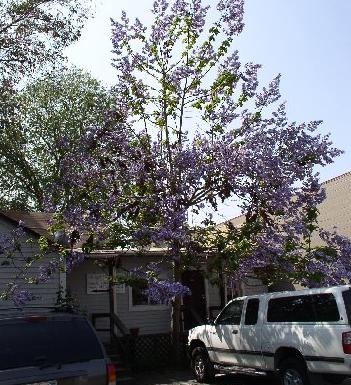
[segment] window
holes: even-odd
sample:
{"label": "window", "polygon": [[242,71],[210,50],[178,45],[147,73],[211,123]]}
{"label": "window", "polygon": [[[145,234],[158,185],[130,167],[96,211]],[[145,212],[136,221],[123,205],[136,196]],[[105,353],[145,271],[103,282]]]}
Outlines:
{"label": "window", "polygon": [[283,297],[271,299],[268,304],[267,322],[325,322],[338,321],[340,317],[335,299],[332,293],[322,293],[324,294],[319,294],[299,296]]}
{"label": "window", "polygon": [[252,298],[254,299],[249,299],[247,303],[245,317],[245,325],[254,325],[257,323],[258,317],[259,303],[259,299],[257,298]]}
{"label": "window", "polygon": [[313,322],[314,318],[312,306],[310,299],[310,296],[295,296],[293,297],[287,297],[275,298],[270,300],[268,306],[268,313],[267,318],[268,322]]}
{"label": "window", "polygon": [[331,322],[340,320],[340,316],[335,298],[332,293],[326,293],[324,294],[319,294],[311,296],[312,297],[313,305],[317,322]]}
{"label": "window", "polygon": [[347,290],[342,292],[342,296],[343,298],[346,311],[346,312],[348,318],[348,322],[351,323],[351,289],[349,289]]}
{"label": "window", "polygon": [[0,343],[1,348],[0,355],[0,370],[8,369],[26,366],[34,366],[57,363],[64,364],[74,362],[81,362],[90,360],[103,358],[101,347],[92,329],[85,319],[75,318],[69,320],[61,318],[38,322],[27,322],[23,320],[1,324]]}
{"label": "window", "polygon": [[234,301],[228,304],[223,310],[218,317],[216,321],[216,324],[227,325],[238,325],[240,324],[243,305],[244,301],[242,300],[237,300],[239,301]]}
{"label": "window", "polygon": [[129,310],[134,311],[161,310],[168,309],[169,305],[167,304],[156,302],[151,299],[148,295],[144,293],[145,287],[129,287]]}
{"label": "window", "polygon": [[146,285],[145,287],[132,287],[132,305],[134,306],[147,305],[157,305],[160,304],[156,302],[151,299],[148,295],[144,293],[145,288],[146,290]]}

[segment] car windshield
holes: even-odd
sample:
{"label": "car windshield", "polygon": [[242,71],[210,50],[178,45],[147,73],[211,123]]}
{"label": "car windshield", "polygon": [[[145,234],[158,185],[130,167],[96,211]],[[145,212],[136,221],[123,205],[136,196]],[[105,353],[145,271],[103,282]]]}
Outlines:
{"label": "car windshield", "polygon": [[85,319],[81,318],[61,319],[47,319],[34,322],[29,320],[13,320],[0,323],[0,370],[11,369],[19,367],[32,366],[38,366],[43,368],[53,364],[64,364],[102,358],[103,354],[101,347],[92,329]]}

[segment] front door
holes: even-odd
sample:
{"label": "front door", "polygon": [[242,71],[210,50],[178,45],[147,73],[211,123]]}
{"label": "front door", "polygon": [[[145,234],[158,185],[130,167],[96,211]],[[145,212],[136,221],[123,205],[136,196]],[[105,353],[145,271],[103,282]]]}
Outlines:
{"label": "front door", "polygon": [[198,270],[190,270],[188,271],[184,271],[182,275],[182,284],[188,287],[191,291],[191,295],[185,296],[183,297],[183,301],[184,309],[183,314],[184,330],[188,330],[194,327],[205,323],[206,319],[206,302],[205,287],[204,278],[202,272]]}

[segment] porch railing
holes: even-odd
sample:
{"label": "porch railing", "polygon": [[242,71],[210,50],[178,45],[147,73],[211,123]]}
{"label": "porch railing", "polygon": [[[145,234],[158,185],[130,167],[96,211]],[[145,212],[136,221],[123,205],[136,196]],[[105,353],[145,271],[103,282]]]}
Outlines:
{"label": "porch railing", "polygon": [[[92,313],[91,315],[92,323],[96,331],[106,331],[111,333],[111,337],[116,338],[117,338],[117,336],[115,332],[115,327],[118,329],[122,336],[125,336],[129,334],[129,332],[127,328],[117,315],[113,313]],[[108,328],[103,328],[97,327],[97,319],[101,319],[102,318],[108,318],[110,322],[110,327]]]}
{"label": "porch railing", "polygon": [[[116,314],[112,313],[92,313],[91,317],[94,328],[98,331],[106,331],[110,333],[110,344],[122,355],[122,359],[125,364],[129,366],[133,359],[133,337],[129,333],[128,329]],[[108,318],[110,322],[109,328],[101,328],[97,327],[97,320],[102,318]],[[120,332],[120,335],[116,335],[115,328]]]}

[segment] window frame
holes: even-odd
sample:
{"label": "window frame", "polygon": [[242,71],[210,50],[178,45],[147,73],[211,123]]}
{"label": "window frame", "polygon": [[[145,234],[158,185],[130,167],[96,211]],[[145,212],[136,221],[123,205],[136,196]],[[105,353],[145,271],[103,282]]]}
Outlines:
{"label": "window frame", "polygon": [[128,286],[128,305],[129,311],[150,311],[150,310],[154,311],[159,311],[168,310],[170,306],[169,304],[149,304],[135,305],[133,302],[133,287]]}

